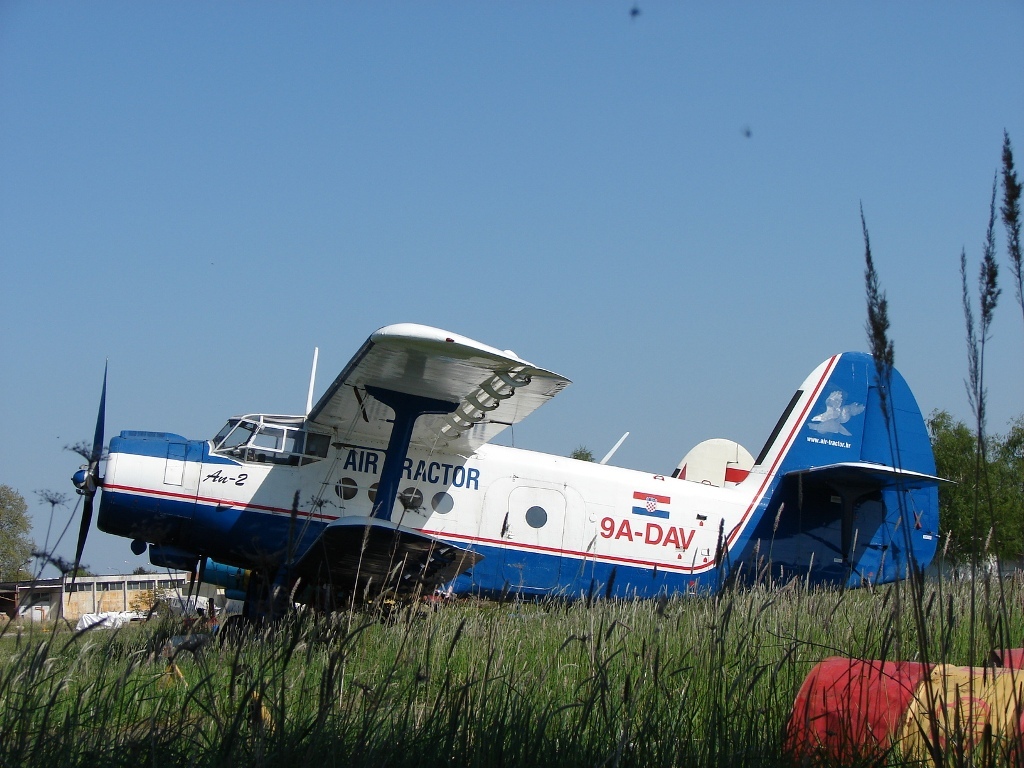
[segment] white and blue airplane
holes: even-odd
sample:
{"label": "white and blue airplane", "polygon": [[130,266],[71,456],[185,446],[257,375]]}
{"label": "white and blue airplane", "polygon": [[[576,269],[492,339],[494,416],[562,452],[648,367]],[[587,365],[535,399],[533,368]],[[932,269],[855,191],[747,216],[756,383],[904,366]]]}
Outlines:
{"label": "white and blue airplane", "polygon": [[818,366],[798,388],[756,459],[733,441],[711,440],[696,447],[671,474],[650,473],[497,445],[491,440],[566,388],[570,380],[505,351],[441,329],[401,323],[374,332],[314,406],[311,383],[306,415],[249,414],[233,417],[210,439],[192,440],[166,432],[124,431],[112,439],[102,460],[106,373],[91,460],[73,479],[85,501],[76,559],[79,563],[91,523],[93,495],[102,488],[98,528],[130,539],[137,556],[148,550],[152,564],[188,570],[245,598],[248,616],[274,612],[271,594],[325,606],[385,593],[403,596],[442,590],[452,594],[646,597],[715,592],[731,579],[792,578],[852,587],[896,580],[932,562],[938,540],[938,483],[929,438],[918,406],[902,375],[891,369],[883,406],[874,358],[860,352],[835,355]]}

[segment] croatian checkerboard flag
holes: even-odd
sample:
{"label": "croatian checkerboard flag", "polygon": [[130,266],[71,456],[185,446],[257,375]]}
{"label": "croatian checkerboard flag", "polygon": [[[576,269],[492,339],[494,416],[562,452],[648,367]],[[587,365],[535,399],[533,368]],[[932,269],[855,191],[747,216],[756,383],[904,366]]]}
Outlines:
{"label": "croatian checkerboard flag", "polygon": [[641,515],[665,519],[669,518],[669,510],[664,508],[670,504],[670,497],[638,491],[633,493],[634,505],[632,509],[633,514]]}

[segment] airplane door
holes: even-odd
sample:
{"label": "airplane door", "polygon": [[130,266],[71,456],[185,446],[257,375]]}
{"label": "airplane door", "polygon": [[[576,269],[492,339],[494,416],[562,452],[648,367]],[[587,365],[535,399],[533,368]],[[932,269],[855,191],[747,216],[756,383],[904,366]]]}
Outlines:
{"label": "airplane door", "polygon": [[164,485],[172,485],[181,486],[184,478],[185,461],[188,447],[186,443],[168,443],[164,477]]}
{"label": "airplane door", "polygon": [[161,511],[170,516],[189,519],[193,516],[198,487],[201,464],[202,449],[200,444],[180,442],[168,442],[163,478],[163,488],[166,493],[161,503]]}
{"label": "airplane door", "polygon": [[561,550],[565,523],[566,499],[562,492],[556,489],[527,486],[518,486],[511,491],[508,500],[508,510],[503,523],[501,535],[506,544],[502,569],[502,576],[512,589],[537,590],[549,590],[558,586],[561,561]]}

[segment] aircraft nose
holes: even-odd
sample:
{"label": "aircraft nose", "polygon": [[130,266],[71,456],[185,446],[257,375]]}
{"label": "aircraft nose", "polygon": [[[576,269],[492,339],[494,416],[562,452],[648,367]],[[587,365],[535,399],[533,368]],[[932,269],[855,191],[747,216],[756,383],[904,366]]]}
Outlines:
{"label": "aircraft nose", "polygon": [[89,479],[90,475],[86,468],[82,468],[73,474],[72,479],[73,483],[80,493],[87,492],[88,490]]}

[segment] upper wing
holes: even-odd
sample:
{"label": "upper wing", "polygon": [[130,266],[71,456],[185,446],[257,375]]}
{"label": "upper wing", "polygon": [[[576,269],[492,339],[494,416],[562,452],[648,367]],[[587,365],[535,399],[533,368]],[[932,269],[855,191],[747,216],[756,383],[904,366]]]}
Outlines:
{"label": "upper wing", "polygon": [[453,453],[470,453],[508,426],[518,422],[571,383],[568,379],[523,360],[509,350],[501,351],[457,334],[417,324],[398,324],[385,327],[373,333],[316,404],[307,418],[312,422],[338,431],[339,438],[352,442],[362,441],[387,442],[391,431],[391,409],[373,398],[365,389],[370,386],[447,401],[458,406],[450,415],[423,415],[417,420],[411,445],[432,450],[441,449]]}

